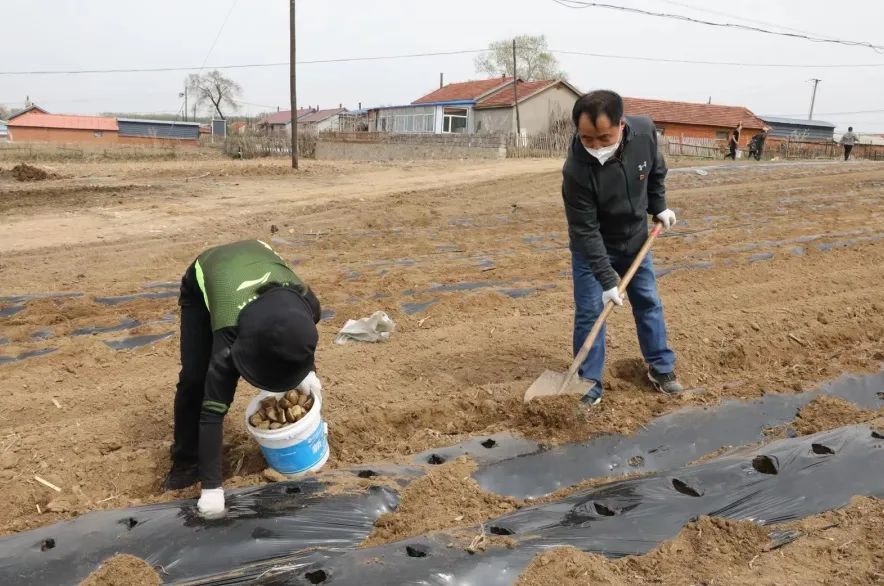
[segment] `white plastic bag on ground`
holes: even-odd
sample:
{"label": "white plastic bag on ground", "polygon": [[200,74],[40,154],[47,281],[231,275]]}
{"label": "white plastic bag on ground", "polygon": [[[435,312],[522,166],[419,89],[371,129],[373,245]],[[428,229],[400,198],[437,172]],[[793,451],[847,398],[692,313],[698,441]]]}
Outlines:
{"label": "white plastic bag on ground", "polygon": [[350,341],[373,342],[386,341],[394,331],[395,325],[392,319],[384,311],[377,311],[369,317],[358,319],[360,320],[348,320],[339,332],[335,340],[335,344],[344,344]]}

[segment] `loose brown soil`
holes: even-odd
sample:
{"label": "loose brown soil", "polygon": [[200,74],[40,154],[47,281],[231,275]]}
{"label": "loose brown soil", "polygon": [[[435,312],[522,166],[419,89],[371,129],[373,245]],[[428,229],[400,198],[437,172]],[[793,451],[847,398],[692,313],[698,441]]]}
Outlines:
{"label": "loose brown soil", "polygon": [[521,505],[517,500],[487,492],[481,489],[471,476],[476,464],[465,458],[460,458],[453,462],[444,464],[428,471],[427,475],[411,482],[402,493],[399,506],[395,512],[383,514],[376,522],[374,530],[364,542],[363,546],[374,546],[445,528],[476,527],[488,519],[490,510],[497,515],[504,515]]}
{"label": "loose brown soil", "polygon": [[784,528],[802,532],[797,540],[774,550],[766,532],[771,528],[763,528],[750,521],[734,521],[705,517],[686,525],[677,536],[643,556],[630,556],[614,561],[595,554],[587,554],[572,548],[560,548],[538,555],[518,581],[516,586],[582,586],[588,584],[615,586],[655,584],[691,585],[698,584],[718,584],[756,586],[802,586],[807,584],[870,585],[884,583],[884,545],[880,537],[884,532],[884,500],[856,496],[846,508],[811,517]]}
{"label": "loose brown soil", "polygon": [[11,173],[12,177],[21,182],[34,181],[42,181],[51,178],[52,174],[40,168],[22,163],[12,168]]}
{"label": "loose brown soil", "polygon": [[79,586],[158,586],[162,583],[159,575],[143,559],[127,554],[119,554],[104,562],[98,569],[81,582]]}
{"label": "loose brown soil", "polygon": [[[289,261],[336,316],[321,323],[317,361],[324,388],[323,413],[329,424],[332,453],[328,469],[381,461],[406,462],[417,452],[508,429],[548,443],[586,439],[599,433],[631,433],[653,417],[686,405],[707,406],[726,398],[755,399],[769,391],[801,391],[846,372],[874,372],[880,368],[884,335],[883,166],[871,163],[712,169],[708,176],[674,172],[668,181],[670,205],[679,212],[680,225],[655,245],[655,264],[676,269],[658,280],[680,377],[696,393],[674,400],[653,391],[646,382],[629,310],[615,312],[610,322],[604,401],[586,416],[564,398],[523,406],[520,396],[542,370],[568,368],[573,307],[566,229],[560,201],[560,161],[430,162],[398,164],[306,163],[294,174],[281,162],[187,161],[53,163],[60,180],[24,184],[0,182],[0,296],[73,290],[82,297],[29,300],[18,313],[0,319],[0,356],[56,347],[53,353],[0,366],[0,489],[8,500],[0,513],[0,533],[19,531],[91,511],[195,496],[196,489],[163,494],[158,487],[168,467],[174,387],[179,366],[177,336],[132,351],[114,351],[103,342],[129,335],[176,331],[164,318],[177,313],[176,298],[141,298],[113,305],[98,303],[99,297],[161,291],[144,287],[159,282],[174,288],[185,268],[204,247],[241,238],[265,238]],[[245,429],[243,410],[255,391],[242,382],[225,427],[225,487],[264,483],[265,462]],[[334,345],[333,336],[346,319],[366,316],[382,308],[398,323],[388,343]],[[127,317],[144,323],[128,332],[72,336],[79,327],[116,325]],[[422,313],[406,314],[404,304],[434,301]],[[33,480],[35,473],[62,488],[60,495]],[[479,288],[456,292],[446,286],[475,282]],[[39,341],[33,334],[48,327],[53,337]],[[430,505],[418,494],[413,510]],[[404,524],[393,535],[418,532]],[[17,304],[0,301],[0,311]]]}
{"label": "loose brown soil", "polygon": [[865,422],[884,415],[884,407],[876,412],[859,408],[855,405],[838,397],[819,396],[814,399],[799,411],[797,416],[792,425],[800,435],[808,435],[846,425]]}

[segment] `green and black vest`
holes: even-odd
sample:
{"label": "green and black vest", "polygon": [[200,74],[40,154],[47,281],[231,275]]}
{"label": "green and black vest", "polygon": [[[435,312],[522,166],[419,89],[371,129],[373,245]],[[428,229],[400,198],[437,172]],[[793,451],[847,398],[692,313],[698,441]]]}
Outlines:
{"label": "green and black vest", "polygon": [[240,311],[250,302],[257,298],[257,290],[265,284],[274,282],[305,289],[304,284],[279,255],[267,244],[258,240],[245,240],[208,249],[199,256],[195,263],[196,277],[211,317],[212,330],[216,331],[226,327],[236,326]]}

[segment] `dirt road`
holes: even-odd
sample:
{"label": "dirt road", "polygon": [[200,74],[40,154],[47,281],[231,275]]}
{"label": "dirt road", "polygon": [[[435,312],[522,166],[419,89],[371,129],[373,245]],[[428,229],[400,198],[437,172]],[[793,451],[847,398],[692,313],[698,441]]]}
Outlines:
{"label": "dirt road", "polygon": [[[521,407],[520,396],[543,369],[567,367],[572,307],[566,230],[560,205],[560,161],[372,165],[310,164],[293,176],[281,162],[244,163],[208,162],[54,166],[61,179],[21,184],[0,176],[0,309],[0,375],[0,489],[8,500],[0,515],[0,533],[18,531],[94,509],[114,508],[196,493],[160,494],[159,483],[168,466],[172,398],[178,368],[175,287],[182,271],[204,247],[235,239],[259,237],[271,242],[317,292],[326,311],[317,363],[326,388],[333,466],[383,460],[400,460],[429,447],[451,444],[470,435],[512,429],[546,441],[569,441],[608,431],[630,432],[653,416],[689,404],[711,404],[725,397],[753,398],[765,392],[800,390],[844,372],[867,372],[880,368],[884,335],[883,166],[867,163],[713,168],[703,177],[688,169],[674,171],[669,178],[670,204],[679,214],[679,226],[657,244],[654,256],[680,376],[698,392],[676,402],[653,392],[645,382],[629,311],[617,311],[610,326],[605,405],[586,420]],[[253,391],[242,382],[226,428],[227,487],[262,482],[263,458],[243,428],[242,411]],[[397,330],[388,344],[334,346],[333,335],[347,318],[365,316],[381,308],[397,321]],[[121,352],[107,345],[139,334],[161,337],[152,344]],[[62,488],[60,494],[34,481],[35,474]],[[47,355],[8,359],[49,350]]]}

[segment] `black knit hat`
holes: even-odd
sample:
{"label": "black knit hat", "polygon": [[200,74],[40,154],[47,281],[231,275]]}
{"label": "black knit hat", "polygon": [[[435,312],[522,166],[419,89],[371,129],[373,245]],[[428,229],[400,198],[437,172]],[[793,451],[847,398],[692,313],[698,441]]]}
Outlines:
{"label": "black knit hat", "polygon": [[314,369],[314,355],[318,340],[318,332],[314,323],[311,309],[302,295],[289,287],[276,287],[267,291],[240,311],[238,322],[238,334],[231,350],[233,362],[244,379],[255,387],[272,392],[285,392],[294,388],[301,383],[310,371]]}

